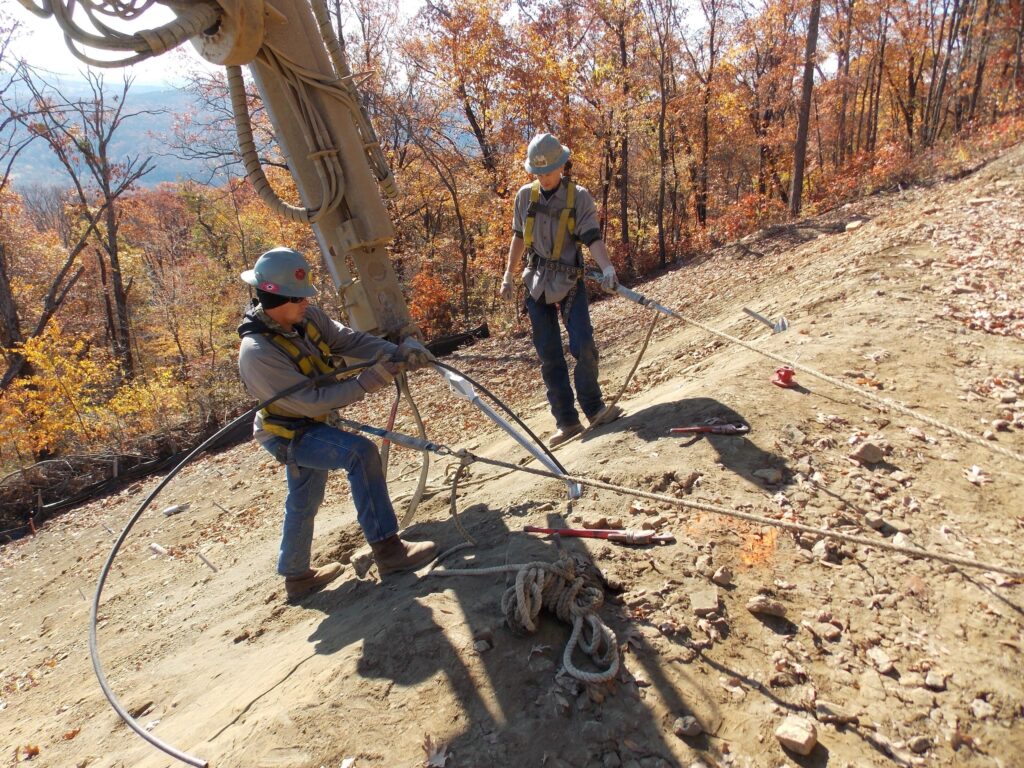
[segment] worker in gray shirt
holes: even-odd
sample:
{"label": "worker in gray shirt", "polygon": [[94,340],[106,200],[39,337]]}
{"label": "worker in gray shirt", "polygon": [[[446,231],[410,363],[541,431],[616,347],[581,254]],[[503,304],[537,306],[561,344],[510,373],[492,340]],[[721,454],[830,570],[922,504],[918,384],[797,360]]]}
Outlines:
{"label": "worker in gray shirt", "polygon": [[570,351],[576,361],[573,376],[576,399],[592,427],[614,420],[622,414],[617,405],[606,409],[598,381],[598,356],[583,278],[583,260],[580,243],[586,245],[595,262],[602,268],[602,289],[614,293],[617,285],[616,274],[600,231],[595,204],[589,192],[563,174],[571,151],[548,133],[537,135],[529,144],[524,168],[537,179],[519,189],[515,199],[512,239],[501,289],[503,299],[513,299],[513,270],[520,264],[526,289],[525,308],[531,320],[533,342],[539,358],[549,404],[557,429],[548,442],[554,447],[583,431],[573,394],[558,321],[559,313],[567,329]]}
{"label": "worker in gray shirt", "polygon": [[252,269],[241,274],[242,280],[256,289],[256,302],[240,326],[239,372],[249,394],[262,402],[299,383],[332,371],[335,357],[376,362],[353,377],[302,388],[258,411],[253,432],[260,445],[286,466],[287,492],[278,566],[289,600],[297,599],[334,580],[342,570],[337,562],[312,569],[310,560],[315,517],[322,502],[329,470],[346,469],[357,517],[382,576],[426,564],[437,555],[433,542],[407,543],[398,538],[398,522],[389,497],[379,451],[369,439],[331,426],[327,420],[333,410],[353,403],[389,385],[401,370],[413,370],[434,360],[426,348],[411,338],[399,345],[344,326],[308,302],[317,293],[310,281],[310,268],[302,254],[287,248],[276,248],[261,255]]}

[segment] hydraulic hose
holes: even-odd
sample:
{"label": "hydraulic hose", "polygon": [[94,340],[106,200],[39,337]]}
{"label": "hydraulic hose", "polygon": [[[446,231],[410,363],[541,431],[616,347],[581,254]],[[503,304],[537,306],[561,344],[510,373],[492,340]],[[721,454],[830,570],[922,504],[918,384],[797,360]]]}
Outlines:
{"label": "hydraulic hose", "polygon": [[[151,503],[181,470],[229,431],[262,409],[281,399],[304,389],[335,380],[344,374],[372,366],[374,361],[339,368],[315,378],[311,378],[279,392],[237,417],[186,455],[141,503],[128,520],[115,542],[100,572],[90,613],[89,626],[89,648],[94,671],[105,697],[121,719],[146,742],[181,762],[200,768],[207,768],[209,762],[178,749],[145,730],[127,711],[110,687],[102,667],[98,646],[97,621],[102,592],[116,556],[134,526]],[[482,392],[516,422],[544,452],[563,474],[568,474],[549,449],[508,406],[483,385],[452,366],[434,360],[433,365],[461,376]],[[422,421],[416,411],[417,424],[420,428],[422,445],[407,444],[425,453],[438,447],[426,441]],[[422,472],[417,496],[422,496],[424,481]],[[383,438],[391,432],[375,431]],[[407,386],[404,391],[412,403]],[[410,512],[416,509],[411,505]]]}
{"label": "hydraulic hose", "polygon": [[116,556],[128,535],[145,510],[167,484],[188,464],[196,457],[218,441],[220,437],[265,407],[298,391],[337,379],[340,375],[371,366],[375,363],[371,361],[335,369],[331,372],[299,383],[280,392],[253,407],[233,420],[185,456],[143,501],[127,522],[114,544],[100,573],[89,619],[89,648],[94,671],[105,697],[122,720],[142,738],[153,746],[180,761],[198,768],[206,768],[209,762],[183,752],[148,732],[127,712],[108,684],[99,655],[97,635],[97,617],[103,588]]}
{"label": "hydraulic hose", "polygon": [[561,472],[568,474],[563,466],[549,449],[523,421],[500,399],[484,386],[463,372],[454,367],[435,360],[432,364],[438,367],[449,371],[465,379],[476,388],[480,390],[516,422],[544,452]]}

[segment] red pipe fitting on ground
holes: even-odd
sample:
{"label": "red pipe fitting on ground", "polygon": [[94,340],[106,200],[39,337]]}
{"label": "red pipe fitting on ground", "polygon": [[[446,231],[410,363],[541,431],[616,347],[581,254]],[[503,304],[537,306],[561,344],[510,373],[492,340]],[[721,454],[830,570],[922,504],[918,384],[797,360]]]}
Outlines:
{"label": "red pipe fitting on ground", "polygon": [[792,380],[795,373],[794,369],[784,366],[777,369],[772,377],[771,382],[775,385],[782,388],[792,388],[797,384]]}

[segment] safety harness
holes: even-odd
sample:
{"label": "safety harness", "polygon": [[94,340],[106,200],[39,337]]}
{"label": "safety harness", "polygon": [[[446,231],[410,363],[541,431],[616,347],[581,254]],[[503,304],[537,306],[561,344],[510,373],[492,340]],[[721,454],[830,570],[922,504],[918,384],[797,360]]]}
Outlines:
{"label": "safety harness", "polygon": [[577,187],[571,180],[564,180],[567,189],[566,204],[559,214],[559,221],[555,239],[550,257],[545,257],[533,250],[533,232],[537,210],[540,206],[541,185],[539,179],[533,182],[531,186],[530,199],[524,227],[525,256],[530,267],[564,273],[578,279],[584,276],[579,252],[577,247],[577,265],[563,263],[560,259],[566,236],[575,238],[575,203]]}
{"label": "safety harness", "polygon": [[[304,331],[306,336],[318,350],[318,354],[306,354],[294,341],[283,335],[268,329],[261,331],[269,340],[286,353],[305,376],[312,378],[332,371],[333,367],[330,363],[331,349],[323,339],[320,331],[312,321],[304,320]],[[316,417],[293,416],[283,412],[272,404],[260,411],[264,430],[287,440],[293,440],[314,424],[326,421],[327,415]]]}

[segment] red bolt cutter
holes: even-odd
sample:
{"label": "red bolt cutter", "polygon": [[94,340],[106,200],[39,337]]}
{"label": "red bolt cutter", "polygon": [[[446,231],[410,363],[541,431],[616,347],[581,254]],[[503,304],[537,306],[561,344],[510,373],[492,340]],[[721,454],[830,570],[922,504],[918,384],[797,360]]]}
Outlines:
{"label": "red bolt cutter", "polygon": [[546,528],[531,526],[524,526],[523,531],[530,533],[555,534],[569,537],[592,538],[608,540],[620,543],[633,544],[669,543],[675,541],[673,534],[657,534],[651,530],[645,530],[629,529],[625,530],[609,529]]}
{"label": "red bolt cutter", "polygon": [[750,432],[750,425],[742,424],[714,424],[706,425],[670,428],[670,433],[697,434],[703,434],[705,433],[723,435],[738,435]]}

